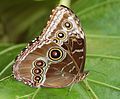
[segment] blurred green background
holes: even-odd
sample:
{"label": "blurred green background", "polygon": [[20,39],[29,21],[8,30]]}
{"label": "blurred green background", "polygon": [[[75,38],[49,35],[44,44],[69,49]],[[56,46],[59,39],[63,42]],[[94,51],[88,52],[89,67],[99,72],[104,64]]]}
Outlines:
{"label": "blurred green background", "polygon": [[[120,72],[119,74],[120,66],[120,0],[62,0],[7,0],[0,0],[0,99],[120,99]],[[70,7],[80,19],[83,28],[86,35],[87,43],[86,41],[87,49],[87,54],[85,70],[89,70],[90,72],[86,80],[74,85],[71,91],[68,93],[69,88],[58,89],[48,88],[40,88],[38,89],[27,86],[22,83],[17,81],[11,76],[12,72],[12,65],[15,57],[20,52],[22,48],[24,48],[27,43],[36,37],[39,36],[43,29],[46,24],[52,9],[56,7],[59,3],[64,4]]]}

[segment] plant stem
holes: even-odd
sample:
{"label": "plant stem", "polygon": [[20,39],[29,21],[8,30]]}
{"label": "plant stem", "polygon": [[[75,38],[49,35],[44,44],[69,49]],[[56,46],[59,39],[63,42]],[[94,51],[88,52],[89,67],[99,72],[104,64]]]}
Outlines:
{"label": "plant stem", "polygon": [[68,7],[70,7],[71,1],[72,0],[60,0],[59,5],[64,5]]}

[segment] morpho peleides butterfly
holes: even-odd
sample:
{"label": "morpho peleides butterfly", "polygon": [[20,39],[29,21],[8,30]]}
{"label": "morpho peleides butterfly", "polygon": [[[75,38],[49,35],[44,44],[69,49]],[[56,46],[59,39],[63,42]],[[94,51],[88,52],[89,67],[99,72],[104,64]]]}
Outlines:
{"label": "morpho peleides butterfly", "polygon": [[17,57],[15,61],[15,63],[13,67],[13,71],[14,77],[18,80],[23,82],[28,85],[35,87],[42,87],[40,86],[46,87],[59,88],[66,87],[72,84],[80,81],[84,79],[88,73],[89,72],[84,72],[84,66],[85,62],[86,50],[85,35],[80,25],[79,19],[77,17],[70,9],[62,5],[61,5],[52,10],[52,15],[50,15],[50,19],[47,23],[47,25],[40,36],[30,43],[28,45]]}

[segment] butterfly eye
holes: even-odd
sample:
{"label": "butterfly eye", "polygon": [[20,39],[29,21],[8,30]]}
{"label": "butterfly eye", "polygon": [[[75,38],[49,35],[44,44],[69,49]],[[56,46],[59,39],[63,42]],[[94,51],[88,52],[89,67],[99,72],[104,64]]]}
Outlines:
{"label": "butterfly eye", "polygon": [[42,77],[40,76],[34,76],[34,81],[38,83],[40,82],[41,79],[42,81]]}
{"label": "butterfly eye", "polygon": [[51,48],[48,53],[48,56],[51,60],[56,61],[61,59],[63,55],[63,51],[61,49],[57,48]]}
{"label": "butterfly eye", "polygon": [[73,25],[70,21],[65,21],[63,25],[65,28],[69,30],[72,29]]}
{"label": "butterfly eye", "polygon": [[36,60],[34,63],[34,65],[38,67],[42,67],[46,65],[44,61],[42,60]]}

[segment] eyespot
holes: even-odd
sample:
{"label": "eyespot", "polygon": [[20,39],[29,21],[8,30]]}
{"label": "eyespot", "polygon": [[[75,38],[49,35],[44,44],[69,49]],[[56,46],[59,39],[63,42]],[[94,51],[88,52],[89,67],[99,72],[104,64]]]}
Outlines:
{"label": "eyespot", "polygon": [[37,75],[42,74],[43,70],[40,68],[35,68],[31,71],[34,72],[32,73],[36,75],[37,73]]}
{"label": "eyespot", "polygon": [[34,81],[38,83],[42,80],[42,77],[40,76],[34,76]]}
{"label": "eyespot", "polygon": [[63,28],[64,27],[68,30],[72,29],[73,28],[73,24],[69,21],[65,21],[63,24]]}
{"label": "eyespot", "polygon": [[60,32],[58,35],[59,38],[64,38],[64,36],[65,36],[63,32]]}
{"label": "eyespot", "polygon": [[47,64],[42,60],[36,60],[34,63],[35,66],[39,67],[43,67]]}
{"label": "eyespot", "polygon": [[66,38],[66,33],[63,31],[58,31],[56,35],[58,37],[56,38],[62,39],[62,40]]}
{"label": "eyespot", "polygon": [[54,60],[52,61],[57,61],[61,59],[63,56],[63,51],[59,48],[52,48],[48,51],[48,55],[49,59]]}
{"label": "eyespot", "polygon": [[54,38],[53,41],[55,43],[59,43],[59,40],[56,38]]}

